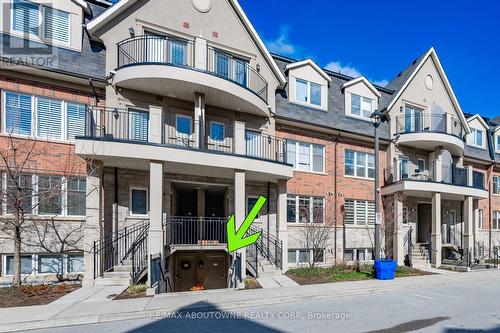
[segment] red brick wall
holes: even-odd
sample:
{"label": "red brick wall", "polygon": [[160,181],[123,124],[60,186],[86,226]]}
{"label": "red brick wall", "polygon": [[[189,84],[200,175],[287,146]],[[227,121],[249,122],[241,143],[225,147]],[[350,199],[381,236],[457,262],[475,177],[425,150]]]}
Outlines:
{"label": "red brick wall", "polygon": [[[308,172],[294,171],[294,175],[292,179],[287,182],[287,190],[288,193],[325,197],[325,208],[327,219],[336,217],[336,223],[339,227],[343,225],[343,207],[345,199],[351,199],[374,200],[374,180],[363,179],[344,176],[344,151],[347,149],[374,154],[373,143],[367,143],[357,142],[349,138],[324,135],[313,133],[301,129],[283,128],[276,129],[276,136],[286,139],[324,145],[325,147],[325,174],[320,174]],[[380,156],[380,178],[382,187],[383,173],[386,162],[385,151],[381,151]],[[334,210],[335,204],[335,197],[337,201],[337,207],[336,211]]]}

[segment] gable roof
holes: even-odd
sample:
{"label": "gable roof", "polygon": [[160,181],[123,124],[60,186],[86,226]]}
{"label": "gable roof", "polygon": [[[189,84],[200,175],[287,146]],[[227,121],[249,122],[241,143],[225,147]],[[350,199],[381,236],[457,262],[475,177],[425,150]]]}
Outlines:
{"label": "gable roof", "polygon": [[344,89],[348,87],[356,84],[360,82],[362,82],[379,98],[381,97],[381,93],[363,76],[360,76],[360,77],[344,83],[343,85],[342,83],[341,89]]}
{"label": "gable roof", "polygon": [[471,133],[468,123],[460,106],[454,92],[443,68],[435,50],[432,46],[431,48],[417,59],[385,87],[395,91],[391,99],[389,99],[387,105],[381,106],[386,111],[392,108],[398,99],[424,64],[427,59],[432,58],[436,66],[438,72],[451,99],[452,103],[457,111],[460,119],[464,125],[467,134]]}
{"label": "gable roof", "polygon": [[317,72],[325,79],[329,82],[333,81],[332,80],[331,77],[316,64],[312,59],[309,58],[304,60],[288,64],[285,68],[285,72],[291,69],[298,68],[304,66],[310,66]]}
{"label": "gable roof", "polygon": [[489,127],[485,120],[478,114],[476,114],[471,117],[467,119],[467,123],[468,121],[469,123],[476,119],[478,120],[485,129],[489,129]]}
{"label": "gable roof", "polygon": [[[280,70],[260,37],[244,12],[237,0],[228,0],[241,20],[247,30],[259,49],[263,54],[266,61],[282,86],[286,84],[286,78]],[[94,34],[100,29],[121,13],[140,0],[120,0],[96,18],[87,24],[87,29],[90,34]]]}

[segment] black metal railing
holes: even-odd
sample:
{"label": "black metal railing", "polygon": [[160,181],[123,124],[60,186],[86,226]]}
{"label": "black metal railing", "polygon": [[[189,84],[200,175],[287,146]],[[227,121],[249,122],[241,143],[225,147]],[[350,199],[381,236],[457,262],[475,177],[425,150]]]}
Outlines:
{"label": "black metal railing", "polygon": [[446,114],[436,114],[419,112],[396,117],[396,134],[417,133],[422,132],[450,134],[462,139],[464,134],[464,129],[460,121],[454,117]]}
{"label": "black metal railing", "polygon": [[[93,247],[94,271],[94,279],[101,276],[106,272],[110,271],[115,267],[129,260],[132,262],[132,278],[135,279],[147,265],[147,236],[149,228],[149,222],[141,222],[141,223],[121,229],[114,235],[107,236],[100,240],[94,242]],[[145,259],[146,264],[143,263]]]}
{"label": "black metal railing", "polygon": [[414,228],[410,227],[404,238],[404,243],[403,243],[406,250],[405,266],[412,267],[412,260],[414,247],[412,234],[413,236],[413,229]]}
{"label": "black metal railing", "polygon": [[277,268],[282,269],[283,267],[282,261],[283,255],[283,241],[278,239],[261,229],[254,227],[250,227],[247,232],[248,236],[254,234],[260,231],[261,235],[256,243],[259,256],[266,259]]}
{"label": "black metal railing", "polygon": [[268,97],[268,83],[259,72],[250,66],[248,61],[244,59],[236,57],[229,53],[208,46],[207,53],[207,71],[215,75],[231,81],[249,89],[259,96],[263,100],[267,103]]}
{"label": "black metal railing", "polygon": [[196,49],[192,41],[173,38],[164,36],[150,35],[142,35],[129,38],[120,42],[117,44],[118,54],[118,69],[134,65],[145,65],[149,64],[166,65],[189,68],[208,73],[215,76],[223,78],[248,89],[258,96],[267,103],[268,99],[268,83],[258,71],[250,66],[249,62],[245,59],[239,58],[229,53],[211,47],[207,47],[206,52],[206,68],[200,68],[200,66],[195,66],[195,55]]}
{"label": "black metal railing", "polygon": [[445,244],[450,244],[455,246],[459,249],[463,248],[462,247],[463,242],[462,229],[461,224],[443,224],[442,237],[442,243]]}
{"label": "black metal railing", "polygon": [[485,189],[485,177],[483,173],[482,172],[474,171],[473,172],[473,187],[479,189]]}
{"label": "black metal railing", "polygon": [[[190,115],[171,115],[163,113],[161,121],[162,122],[161,143],[153,142],[157,144],[176,146],[186,148],[220,152],[231,154],[237,154],[235,143],[235,128],[229,121],[208,116],[205,121],[194,120]],[[85,138],[140,143],[152,143],[150,132],[150,116],[148,111],[102,107],[94,107],[88,106],[86,115]],[[286,164],[286,140],[253,130],[247,130],[242,136],[245,151],[241,154],[249,157]]]}
{"label": "black metal railing", "polygon": [[199,245],[210,246],[227,244],[227,235],[226,226],[227,218],[205,217],[191,217],[173,216],[167,218],[164,223],[165,241],[165,246],[178,245]]}

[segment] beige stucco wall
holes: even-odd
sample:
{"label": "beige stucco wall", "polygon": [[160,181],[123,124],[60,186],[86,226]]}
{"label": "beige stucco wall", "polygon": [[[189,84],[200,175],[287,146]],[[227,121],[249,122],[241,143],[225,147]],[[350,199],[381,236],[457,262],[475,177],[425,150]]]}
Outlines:
{"label": "beige stucco wall", "polygon": [[[361,81],[357,83],[345,88],[344,92],[345,100],[345,111],[346,115],[355,117],[359,119],[359,116],[351,115],[351,110],[352,94],[372,99],[372,110],[378,110],[378,96],[376,96],[372,90],[368,88],[368,86],[363,82]],[[371,123],[371,120],[366,118],[360,117],[364,120]]]}

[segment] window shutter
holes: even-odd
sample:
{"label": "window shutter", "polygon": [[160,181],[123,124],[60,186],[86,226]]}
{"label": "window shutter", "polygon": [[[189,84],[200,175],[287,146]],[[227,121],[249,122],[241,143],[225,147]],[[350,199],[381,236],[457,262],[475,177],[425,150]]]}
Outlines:
{"label": "window shutter", "polygon": [[69,13],[48,7],[44,7],[44,37],[51,40],[54,40],[66,43],[70,43],[70,18]]}
{"label": "window shutter", "polygon": [[31,3],[25,1],[15,0],[13,4],[13,30],[29,34],[39,35],[39,28],[40,22],[39,11],[40,5]]}
{"label": "window shutter", "polygon": [[5,105],[6,107],[6,130],[7,134],[31,135],[32,114],[31,96],[12,93],[5,93],[6,99]]}
{"label": "window shutter", "polygon": [[354,201],[352,200],[345,200],[344,209],[344,223],[347,224],[354,224]]}
{"label": "window shutter", "polygon": [[67,106],[67,138],[71,140],[78,136],[84,136],[85,134],[86,109],[85,105],[68,103]]}
{"label": "window shutter", "polygon": [[42,98],[38,98],[37,114],[38,130],[38,136],[43,138],[54,139],[61,139],[61,121],[62,105],[61,101],[53,100]]}

